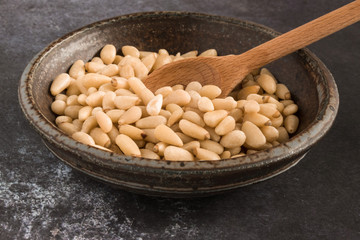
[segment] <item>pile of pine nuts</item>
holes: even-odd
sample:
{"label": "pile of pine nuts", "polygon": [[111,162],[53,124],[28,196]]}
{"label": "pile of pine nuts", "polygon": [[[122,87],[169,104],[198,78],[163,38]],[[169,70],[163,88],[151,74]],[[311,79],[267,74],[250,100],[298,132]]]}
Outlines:
{"label": "pile of pine nuts", "polygon": [[[198,82],[191,82],[186,86],[180,85],[162,87],[153,94],[141,81],[152,71],[168,63],[186,58],[198,56],[197,50],[182,54],[170,55],[166,49],[160,49],[157,53],[141,51],[132,46],[122,46],[123,56],[118,55],[114,45],[105,45],[100,53],[100,57],[95,57],[85,64],[81,59],[74,62],[68,73],[62,73],[55,78],[50,88],[50,92],[55,98],[51,105],[52,110],[57,116],[55,123],[61,130],[79,142],[105,150],[132,156],[156,159],[192,161],[197,160],[215,160],[242,156],[275,146],[288,140],[290,134],[296,133],[300,120],[294,114],[298,111],[298,107],[291,98],[290,90],[283,84],[278,83],[274,76],[265,68],[255,70],[242,81],[240,90],[232,92],[227,98],[218,98],[222,90],[216,85],[202,85]],[[217,56],[216,50],[210,48],[199,56]]]}

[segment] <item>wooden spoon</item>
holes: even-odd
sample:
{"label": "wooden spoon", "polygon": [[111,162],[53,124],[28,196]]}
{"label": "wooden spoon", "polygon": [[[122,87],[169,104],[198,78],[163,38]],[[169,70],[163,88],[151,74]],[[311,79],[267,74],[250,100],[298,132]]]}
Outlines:
{"label": "wooden spoon", "polygon": [[199,81],[202,85],[211,84],[219,86],[222,90],[221,97],[225,97],[241,82],[243,78],[253,70],[269,63],[291,53],[342,29],[360,20],[360,0],[357,0],[344,6],[303,25],[258,46],[240,55],[232,55],[217,57],[204,57],[190,58],[167,64],[156,70],[147,77],[144,82],[147,87],[154,92],[159,88],[165,86],[172,86],[177,84],[181,84],[185,85],[192,81]]}

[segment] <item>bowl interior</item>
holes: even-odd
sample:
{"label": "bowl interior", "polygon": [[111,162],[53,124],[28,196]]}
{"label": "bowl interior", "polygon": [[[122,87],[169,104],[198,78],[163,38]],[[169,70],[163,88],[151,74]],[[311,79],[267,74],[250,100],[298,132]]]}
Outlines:
{"label": "bowl interior", "polygon": [[[67,71],[73,62],[80,59],[86,62],[94,56],[99,54],[99,50],[106,44],[113,44],[119,49],[124,45],[132,45],[142,50],[156,51],[161,48],[165,48],[172,54],[179,52],[184,53],[191,50],[197,50],[201,51],[211,48],[215,48],[219,55],[239,54],[274,37],[277,33],[265,27],[247,22],[204,15],[171,13],[173,14],[154,14],[136,15],[116,18],[110,21],[105,21],[91,25],[68,35],[50,45],[46,54],[41,57],[33,73],[32,93],[36,106],[47,120],[53,124],[55,116],[50,109],[50,105],[53,99],[49,91],[51,81],[59,74]],[[318,75],[313,72],[298,53],[293,53],[267,66],[280,82],[285,83],[289,88],[295,101],[299,106],[300,124],[298,132],[304,130],[315,118],[319,108],[319,101],[317,89]]]}

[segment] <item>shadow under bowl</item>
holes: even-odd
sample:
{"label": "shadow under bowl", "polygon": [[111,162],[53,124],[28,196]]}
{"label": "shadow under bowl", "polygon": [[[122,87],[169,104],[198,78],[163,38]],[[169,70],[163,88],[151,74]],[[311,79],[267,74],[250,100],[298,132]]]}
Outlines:
{"label": "shadow under bowl", "polygon": [[219,55],[239,54],[279,35],[276,31],[259,24],[232,18],[204,14],[183,12],[148,12],[121,16],[91,24],[66,35],[55,41],[34,57],[24,71],[19,84],[19,101],[26,118],[42,137],[45,144],[54,154],[71,167],[97,179],[117,187],[137,193],[166,197],[191,197],[212,195],[264,180],[274,176],[294,166],[316,142],[320,140],[332,125],[337,113],[339,102],[337,87],[331,74],[324,64],[312,53],[305,48],[267,65],[279,81],[287,85],[299,107],[300,124],[297,133],[287,142],[275,147],[242,157],[212,161],[169,161],[130,157],[104,151],[77,142],[58,129],[54,123],[55,117],[50,108],[53,98],[49,91],[52,80],[60,73],[67,72],[73,62],[80,59],[86,62],[96,55],[105,44],[113,44],[119,49],[124,45],[132,45],[142,50],[153,51],[164,48],[173,53],[197,50],[201,51],[212,48],[216,49]]}

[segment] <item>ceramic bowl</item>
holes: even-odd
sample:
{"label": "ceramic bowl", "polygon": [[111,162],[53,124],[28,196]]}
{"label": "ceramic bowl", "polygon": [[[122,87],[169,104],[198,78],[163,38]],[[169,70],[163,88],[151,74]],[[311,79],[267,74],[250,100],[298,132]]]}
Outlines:
{"label": "ceramic bowl", "polygon": [[279,80],[287,85],[300,109],[298,113],[300,124],[297,133],[287,142],[275,147],[242,157],[215,161],[196,161],[192,162],[156,160],[131,157],[103,151],[77,142],[59,130],[54,123],[55,116],[49,108],[53,98],[49,91],[51,81],[59,74],[67,71],[74,61],[80,59],[86,61],[99,54],[99,50],[106,44],[112,43],[119,49],[124,45],[133,45],[142,50],[156,51],[162,47],[172,53],[189,51],[195,49],[201,51],[211,48],[217,49],[219,55],[239,54],[279,35],[276,31],[262,25],[247,21],[226,17],[184,12],[148,12],[121,16],[91,24],[57,39],[32,59],[22,75],[19,87],[19,101],[24,114],[34,128],[41,136],[46,146],[60,159],[71,167],[108,184],[137,193],[166,197],[192,197],[216,194],[268,179],[285,171],[300,161],[311,147],[330,129],[337,113],[339,99],[336,85],[331,74],[324,64],[309,50],[303,49],[272,63],[267,66]]}

